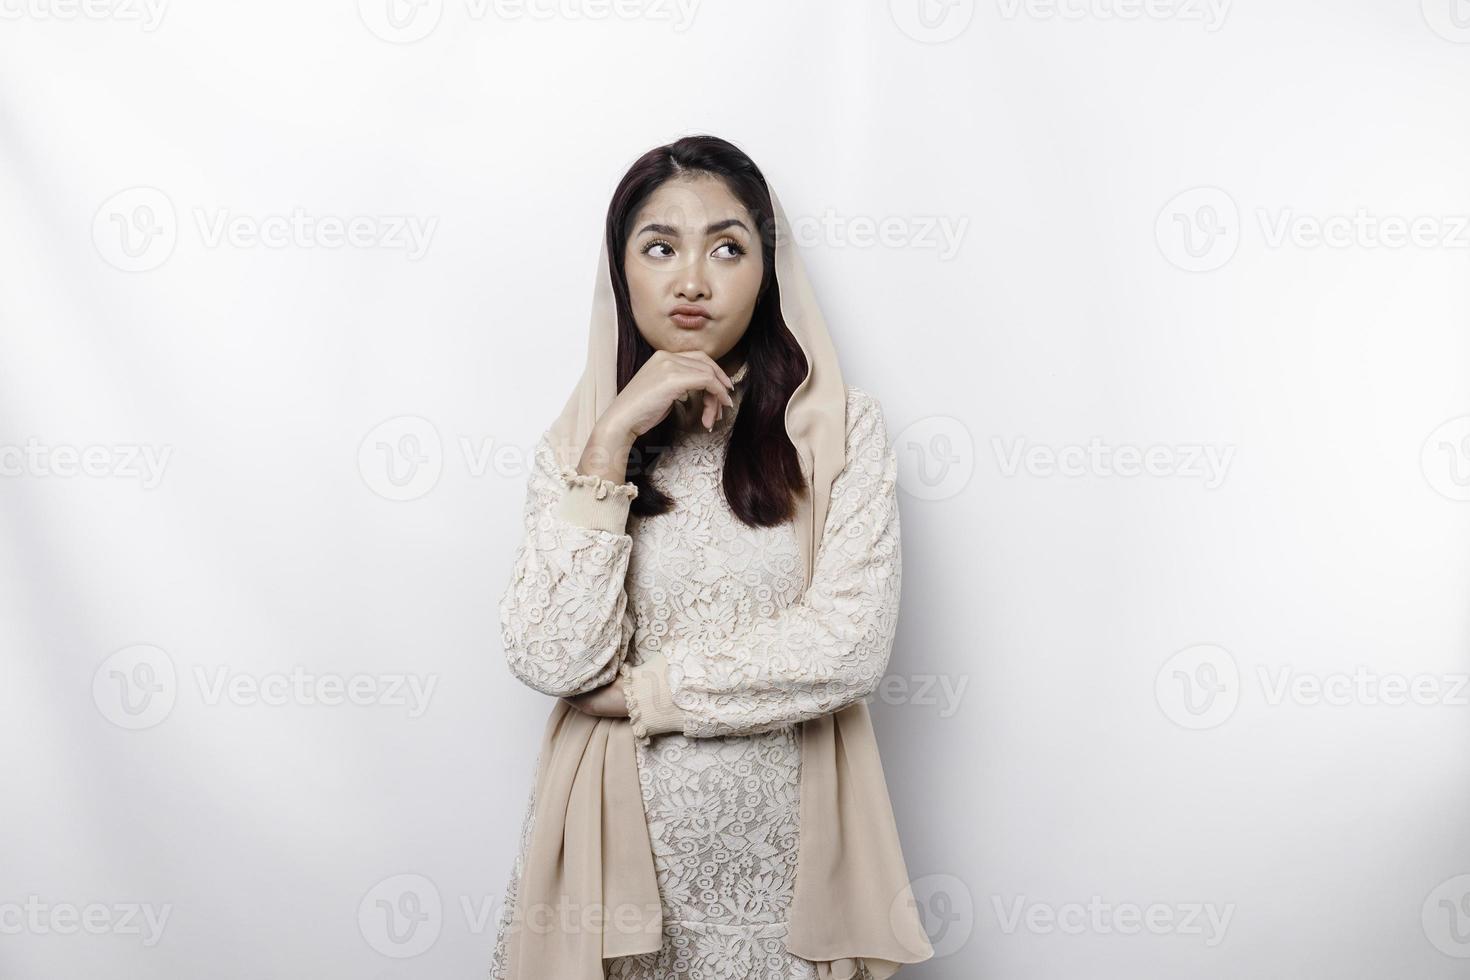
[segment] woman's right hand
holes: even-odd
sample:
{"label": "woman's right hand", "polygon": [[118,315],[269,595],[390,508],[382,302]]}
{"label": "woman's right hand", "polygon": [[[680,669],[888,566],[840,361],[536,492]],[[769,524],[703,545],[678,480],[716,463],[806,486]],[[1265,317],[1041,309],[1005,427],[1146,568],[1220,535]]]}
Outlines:
{"label": "woman's right hand", "polygon": [[654,352],[623,389],[614,398],[596,424],[578,466],[579,472],[594,474],[618,483],[625,482],[627,455],[636,439],[662,422],[669,414],[675,402],[697,397],[702,401],[701,421],[708,429],[720,415],[722,405],[733,406],[732,383],[727,373],[703,351],[671,352],[661,350]]}

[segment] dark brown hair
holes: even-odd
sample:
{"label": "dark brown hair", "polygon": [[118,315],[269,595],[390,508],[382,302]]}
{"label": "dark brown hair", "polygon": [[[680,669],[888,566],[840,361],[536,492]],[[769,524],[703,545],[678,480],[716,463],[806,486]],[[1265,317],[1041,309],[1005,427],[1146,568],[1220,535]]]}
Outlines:
{"label": "dark brown hair", "polygon": [[[785,410],[791,395],[808,376],[808,361],[782,318],[775,266],[777,237],[769,190],[762,174],[750,157],[728,141],[710,135],[694,135],[651,150],[635,161],[617,186],[608,209],[605,234],[618,321],[617,391],[621,391],[655,351],[637,329],[629,298],[623,254],[639,208],[658,187],[672,178],[708,175],[722,180],[755,220],[762,244],[763,276],[751,322],[737,345],[748,367],[738,411],[731,430],[722,478],[723,493],[733,513],[748,526],[775,526],[793,518],[797,496],[807,488],[796,450],[785,428]],[[630,511],[643,516],[665,513],[672,505],[672,499],[649,483],[649,476],[677,433],[673,412],[667,418],[635,441],[628,460],[628,479],[639,488]]]}

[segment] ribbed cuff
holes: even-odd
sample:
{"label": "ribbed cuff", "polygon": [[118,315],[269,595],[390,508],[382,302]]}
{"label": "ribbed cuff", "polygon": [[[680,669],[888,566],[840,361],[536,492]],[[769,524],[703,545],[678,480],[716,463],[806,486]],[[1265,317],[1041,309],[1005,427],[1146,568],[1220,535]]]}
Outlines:
{"label": "ribbed cuff", "polygon": [[641,740],[657,734],[670,733],[684,733],[686,714],[672,702],[672,692],[667,680],[667,662],[662,652],[655,652],[637,666],[632,666],[625,660],[618,669],[634,735]]}
{"label": "ribbed cuff", "polygon": [[599,477],[577,473],[575,469],[568,467],[560,471],[566,488],[556,510],[556,516],[570,523],[620,534],[625,534],[632,499],[637,496],[637,487],[631,483],[617,484]]}

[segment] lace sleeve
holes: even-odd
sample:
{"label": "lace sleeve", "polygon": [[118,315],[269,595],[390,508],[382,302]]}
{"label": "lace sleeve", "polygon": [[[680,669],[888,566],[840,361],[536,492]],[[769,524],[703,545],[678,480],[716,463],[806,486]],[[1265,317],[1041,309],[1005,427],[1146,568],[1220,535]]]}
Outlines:
{"label": "lace sleeve", "polygon": [[702,649],[678,646],[662,658],[623,670],[624,689],[639,737],[672,730],[695,737],[758,733],[834,712],[873,693],[887,668],[898,617],[901,575],[896,454],[889,443],[880,403],[868,393],[849,386],[845,467],[834,481],[827,518],[809,586],[799,601]]}
{"label": "lace sleeve", "polygon": [[590,691],[615,679],[635,628],[624,588],[633,539],[626,530],[629,507],[638,490],[632,483],[618,484],[559,466],[547,434],[535,448],[523,513],[524,536],[514,558],[511,578],[497,605],[503,646],[511,672],[529,687],[551,696],[564,697]]}

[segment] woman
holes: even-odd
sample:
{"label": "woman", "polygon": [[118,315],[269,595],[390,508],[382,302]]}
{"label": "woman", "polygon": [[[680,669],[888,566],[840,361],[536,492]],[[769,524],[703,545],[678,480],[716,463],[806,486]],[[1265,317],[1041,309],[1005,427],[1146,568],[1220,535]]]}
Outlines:
{"label": "woman", "polygon": [[[586,372],[566,408],[536,447],[524,514],[526,533],[499,608],[506,658],[518,679],[559,700],[545,737],[497,938],[492,978],[605,976],[633,980],[713,977],[764,980],[883,978],[933,954],[915,913],[865,703],[885,671],[896,625],[900,579],[896,462],[876,398],[844,382],[794,249],[776,239],[785,217],[756,165],[732,143],[702,135],[651,150],[623,178],[609,207]],[[569,899],[634,914],[616,928],[536,915],[539,928],[525,928],[528,901],[542,913]]]}

